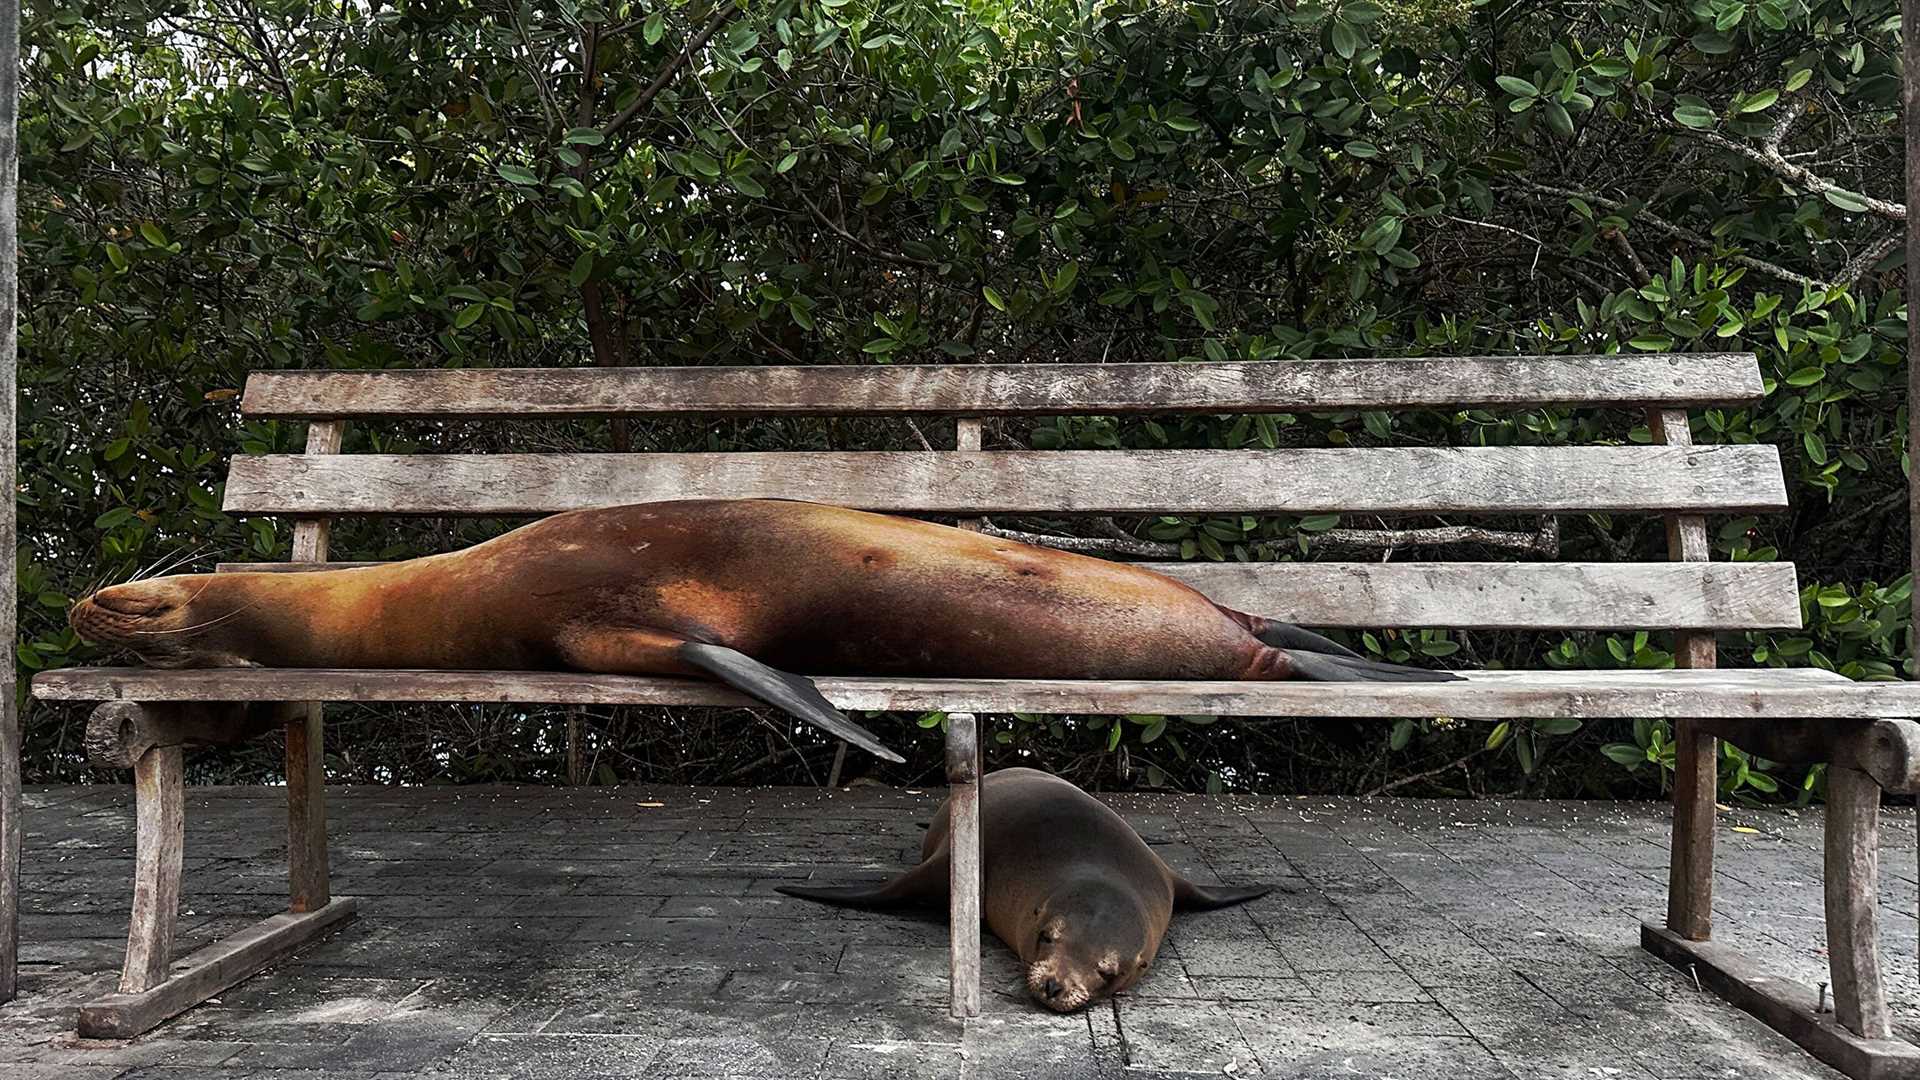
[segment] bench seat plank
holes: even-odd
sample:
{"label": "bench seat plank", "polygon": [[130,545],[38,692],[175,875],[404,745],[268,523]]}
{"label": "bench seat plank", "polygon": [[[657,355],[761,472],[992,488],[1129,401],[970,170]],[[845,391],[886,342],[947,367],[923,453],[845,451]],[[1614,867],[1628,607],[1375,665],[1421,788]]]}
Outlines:
{"label": "bench seat plank", "polygon": [[1777,449],[1769,444],[1691,447],[1642,446],[1113,451],[669,453],[665,454],[313,455],[238,456],[232,460],[223,506],[232,513],[471,515],[522,515],[670,499],[795,497],[861,509],[931,513],[1507,513],[1660,511],[1733,512],[1782,508],[1788,504]]}
{"label": "bench seat plank", "polygon": [[254,372],[246,382],[242,415],[259,418],[537,418],[679,414],[750,415],[1038,415],[1076,413],[1276,412],[1474,406],[1668,405],[1682,407],[1757,401],[1763,393],[1757,362],[1749,352],[1553,357],[1472,357],[1199,363],[501,369]]}
{"label": "bench seat plank", "polygon": [[[942,680],[821,677],[815,681],[829,699],[844,709],[1110,714],[1139,713],[1303,717],[1606,718],[1878,718],[1920,716],[1920,684],[1900,682],[1859,683],[1825,672],[1806,669],[1726,670],[1701,669],[1661,671],[1552,671],[1468,672],[1462,681],[1443,683],[1183,682],[1036,680]],[[47,700],[283,700],[742,706],[752,702],[720,684],[683,679],[547,672],[465,672],[247,668],[180,670],[101,667],[40,672],[33,681],[35,695]]]}
{"label": "bench seat plank", "polygon": [[[1800,628],[1801,616],[1795,565],[1783,562],[1713,563],[1572,563],[1424,562],[1382,563],[1325,561],[1245,563],[1181,562],[1135,564],[1190,584],[1220,604],[1284,621],[1322,627],[1452,627],[1466,629],[1636,629],[1748,630]],[[219,563],[218,572],[294,572],[382,565],[376,562],[287,563]]]}

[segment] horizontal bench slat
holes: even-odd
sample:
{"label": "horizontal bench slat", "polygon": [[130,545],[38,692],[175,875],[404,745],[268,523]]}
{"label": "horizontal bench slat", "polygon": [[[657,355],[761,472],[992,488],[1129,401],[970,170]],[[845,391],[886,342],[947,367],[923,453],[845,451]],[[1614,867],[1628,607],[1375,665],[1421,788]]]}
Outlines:
{"label": "horizontal bench slat", "polygon": [[[1185,562],[1139,564],[1192,585],[1220,604],[1282,620],[1320,627],[1454,627],[1466,629],[1625,629],[1753,630],[1800,627],[1797,575],[1792,563],[1372,563],[1350,562],[1220,563]],[[221,563],[219,571],[281,572],[374,565],[370,563],[278,563]]]}
{"label": "horizontal bench slat", "polygon": [[231,463],[224,504],[229,513],[519,515],[672,499],[793,497],[863,509],[935,513],[1205,513],[1209,512],[1376,513],[1645,511],[1733,512],[1784,507],[1786,496],[1776,448],[1769,445],[1697,446],[1307,449],[1266,451],[846,452],[630,454],[360,455],[238,456]]}
{"label": "horizontal bench slat", "polygon": [[[1001,714],[1015,712],[1105,714],[1139,713],[1295,717],[1452,717],[1476,719],[1646,717],[1888,718],[1920,715],[1920,684],[1905,682],[1856,683],[1822,672],[1775,670],[1648,672],[1474,672],[1458,683],[1106,682],[1051,680],[904,680],[825,678],[815,680],[826,697],[844,709],[914,711],[941,709]],[[46,700],[306,700],[372,702],[745,705],[749,700],[719,684],[689,680],[538,672],[360,671],[272,669],[155,670],[140,668],[80,668],[40,673],[33,681],[34,694]]]}
{"label": "horizontal bench slat", "polygon": [[259,418],[482,417],[550,418],[575,416],[673,414],[896,415],[900,414],[1037,415],[1079,412],[1130,413],[1323,411],[1350,409],[1599,404],[1693,406],[1758,400],[1763,392],[1756,360],[1748,352],[1554,357],[1468,357],[1203,363],[498,369],[256,372],[248,379],[241,412]]}

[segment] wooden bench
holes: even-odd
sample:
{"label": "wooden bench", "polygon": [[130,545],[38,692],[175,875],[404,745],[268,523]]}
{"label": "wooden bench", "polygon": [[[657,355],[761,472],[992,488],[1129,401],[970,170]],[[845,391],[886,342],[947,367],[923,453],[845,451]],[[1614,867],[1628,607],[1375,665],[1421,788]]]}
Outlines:
{"label": "wooden bench", "polygon": [[[875,510],[973,519],[986,514],[1664,514],[1671,562],[1180,562],[1155,566],[1233,607],[1311,626],[1675,630],[1678,671],[1487,671],[1450,684],[1185,683],[821,678],[824,695],[846,710],[949,711],[948,768],[957,810],[952,972],[955,1015],[978,1011],[978,714],[1035,713],[1511,719],[1648,717],[1675,720],[1679,747],[1669,911],[1642,939],[1829,1057],[1913,1063],[1914,1048],[1890,1041],[1875,945],[1875,837],[1880,789],[1913,791],[1920,771],[1914,724],[1920,698],[1907,683],[1857,684],[1822,670],[1715,670],[1714,633],[1799,626],[1796,573],[1790,563],[1710,562],[1704,514],[1777,510],[1788,503],[1778,457],[1772,446],[1692,444],[1687,408],[1759,400],[1761,376],[1750,354],[1173,364],[259,372],[247,382],[243,416],[308,422],[306,454],[235,457],[224,494],[228,512],[293,517],[292,571],[329,565],[329,520],[344,515],[528,516],[590,506],[692,497],[796,497]],[[746,699],[715,683],[574,673],[92,668],[40,673],[33,686],[42,699],[103,701],[88,738],[97,760],[135,769],[139,844],[133,915],[120,991],[82,1009],[83,1035],[128,1037],[220,991],[352,914],[353,901],[329,895],[319,704],[330,701],[746,705]],[[1836,1017],[1815,1012],[1795,985],[1761,977],[1709,940],[1717,735],[1780,761],[1832,761],[1827,892]],[[1624,408],[1649,422],[1653,445],[1051,451],[982,449],[982,417],[1577,406]],[[181,861],[181,745],[243,737],[275,721],[272,708],[244,703],[300,703],[286,719],[291,899],[288,911],[175,964],[170,954]],[[340,454],[348,421],[666,416],[940,416],[956,420],[953,450],[750,453]]]}

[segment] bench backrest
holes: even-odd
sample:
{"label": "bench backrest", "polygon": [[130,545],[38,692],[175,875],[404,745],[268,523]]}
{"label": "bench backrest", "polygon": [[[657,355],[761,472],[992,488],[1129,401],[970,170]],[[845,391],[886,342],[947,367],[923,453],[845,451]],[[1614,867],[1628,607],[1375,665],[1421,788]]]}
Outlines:
{"label": "bench backrest", "polygon": [[[259,372],[247,381],[243,416],[309,421],[309,453],[235,457],[225,492],[228,512],[296,515],[295,569],[326,560],[326,520],[342,515],[522,516],[619,503],[695,497],[796,497],[880,511],[959,515],[1004,513],[1103,514],[1315,513],[1444,514],[1664,513],[1675,563],[1460,562],[1152,563],[1232,607],[1316,626],[1749,629],[1799,626],[1795,571],[1789,563],[1708,563],[1701,515],[1784,508],[1787,499],[1776,449],[1757,445],[1690,446],[1686,408],[1757,401],[1763,389],[1753,356],[1726,354],[1063,365],[427,370]],[[1656,446],[1040,451],[980,450],[981,416],[1312,412],[1439,407],[1520,408],[1583,405],[1646,409]],[[942,416],[956,420],[956,450],[720,453],[338,454],[344,423],[379,419],[625,417],[669,415]]]}

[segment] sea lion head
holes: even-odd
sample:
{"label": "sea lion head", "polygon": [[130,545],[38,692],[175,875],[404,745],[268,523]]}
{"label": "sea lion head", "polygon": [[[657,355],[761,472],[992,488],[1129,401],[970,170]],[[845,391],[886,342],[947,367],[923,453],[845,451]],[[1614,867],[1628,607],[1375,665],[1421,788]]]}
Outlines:
{"label": "sea lion head", "polygon": [[1026,981],[1031,996],[1044,1007],[1065,1014],[1130,987],[1144,974],[1157,951],[1160,934],[1142,897],[1122,884],[1098,879],[1078,882],[1058,890],[1035,912]]}
{"label": "sea lion head", "polygon": [[231,580],[244,575],[175,575],[130,582],[101,589],[75,603],[69,613],[69,623],[86,641],[124,648],[136,654],[147,665],[164,668],[242,666],[252,662],[243,654],[258,629],[242,617],[255,602],[233,592]]}

